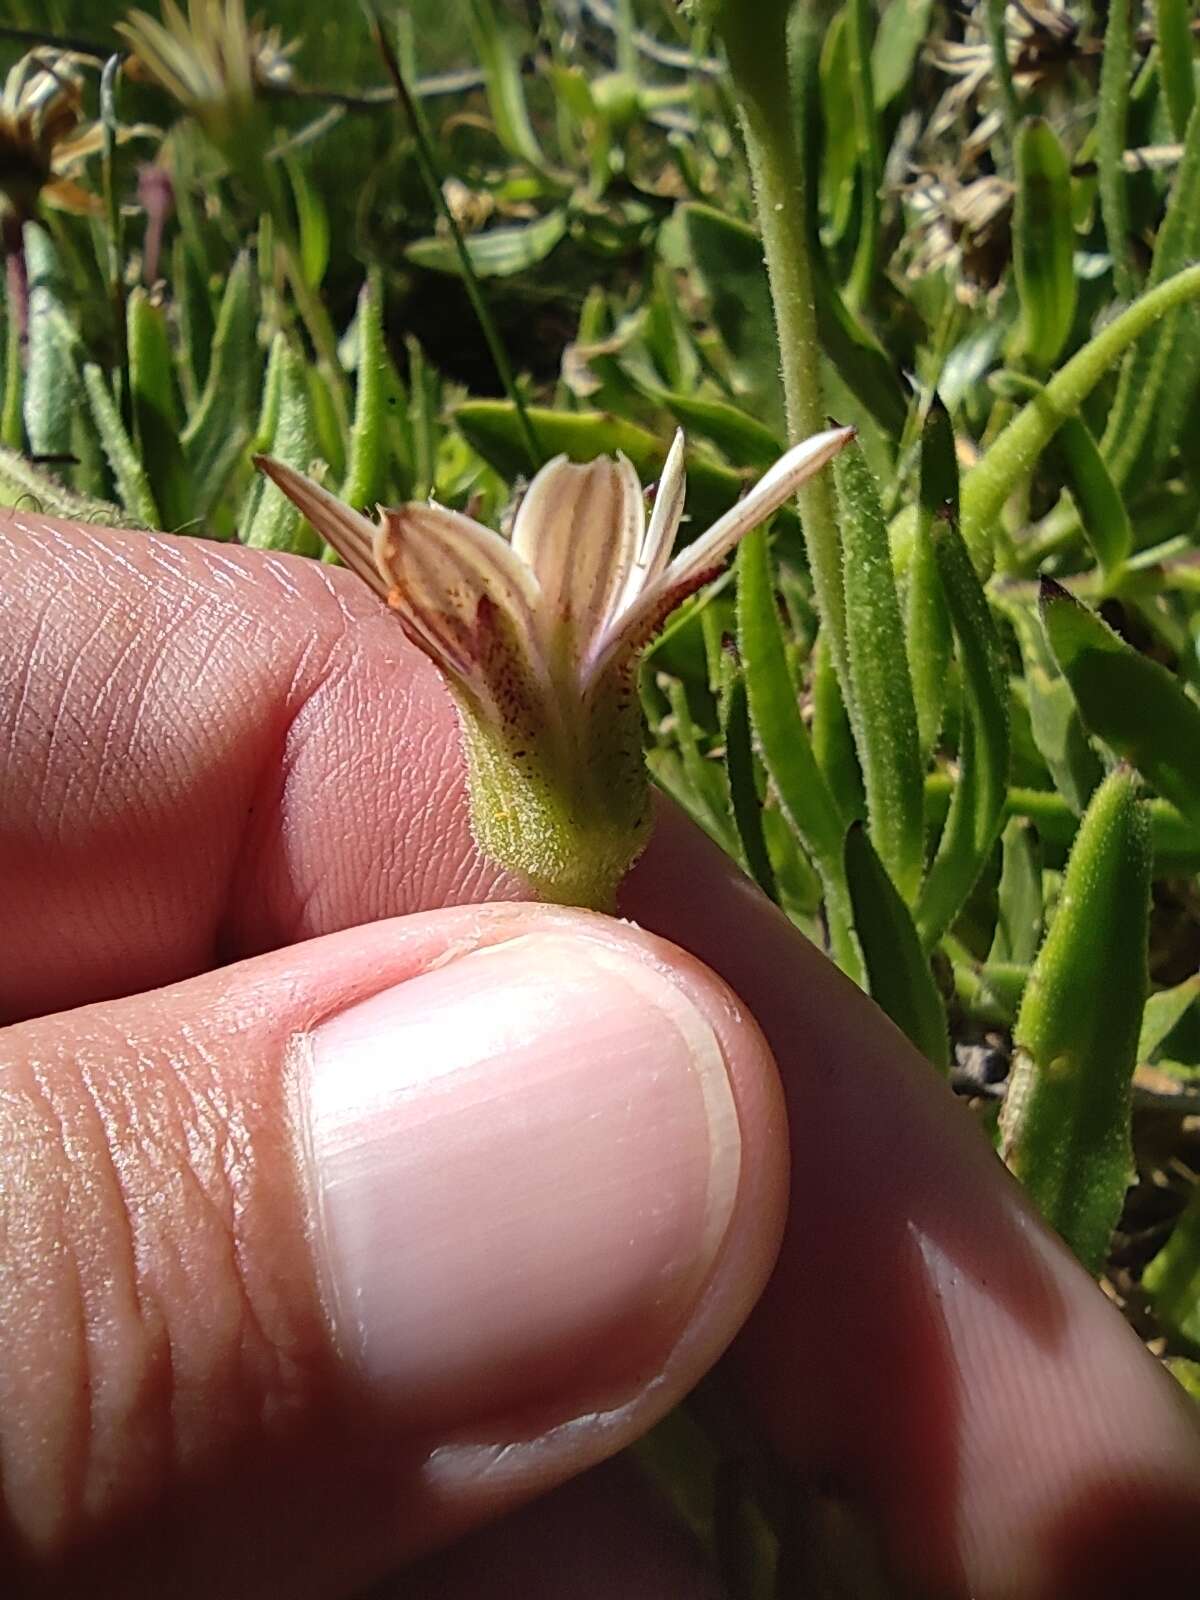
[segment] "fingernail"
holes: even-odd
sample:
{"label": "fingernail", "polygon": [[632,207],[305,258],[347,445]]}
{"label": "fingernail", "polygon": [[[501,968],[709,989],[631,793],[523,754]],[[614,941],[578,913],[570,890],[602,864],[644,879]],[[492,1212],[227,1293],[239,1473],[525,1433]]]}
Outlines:
{"label": "fingernail", "polygon": [[665,1356],[704,1287],[732,1214],[740,1164],[740,1133],[725,1063],[713,1028],[689,996],[646,956],[585,935],[542,932],[465,954],[341,1013],[313,1032],[305,1104],[319,1258],[338,1341],[376,1397],[395,1403],[409,1425],[445,1428],[555,1402],[588,1404],[594,1390],[634,1390]]}

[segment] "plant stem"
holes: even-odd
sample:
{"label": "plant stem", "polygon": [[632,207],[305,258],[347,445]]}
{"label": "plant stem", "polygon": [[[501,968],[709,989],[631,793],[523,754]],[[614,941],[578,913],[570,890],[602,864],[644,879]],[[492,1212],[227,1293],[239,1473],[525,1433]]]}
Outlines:
{"label": "plant stem", "polygon": [[[724,41],[741,116],[775,315],[789,437],[794,443],[825,428],[818,333],[806,221],[808,201],[804,163],[795,138],[788,66],[787,6],[775,0],[753,5],[726,3],[717,24]],[[817,604],[843,685],[848,685],[845,610],[841,573],[841,555],[832,475],[822,473],[805,484],[798,497]]]}
{"label": "plant stem", "polygon": [[514,408],[531,466],[536,471],[544,461],[524,399],[517,384],[503,344],[482,292],[458,222],[446,201],[438,178],[432,150],[420,115],[406,82],[397,56],[377,14],[369,7],[368,16],[371,29],[409,126],[422,178],[433,204],[445,220],[455,246],[464,285],[503,387]]}

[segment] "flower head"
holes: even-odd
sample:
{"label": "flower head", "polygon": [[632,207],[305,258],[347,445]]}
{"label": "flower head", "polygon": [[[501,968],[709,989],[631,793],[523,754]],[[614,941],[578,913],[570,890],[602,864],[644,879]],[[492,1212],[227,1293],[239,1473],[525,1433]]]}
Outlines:
{"label": "flower head", "polygon": [[83,127],[82,85],[77,69],[78,56],[43,48],[23,56],[8,72],[0,96],[0,206],[5,206],[18,225],[34,217],[38,199],[81,214],[100,211],[100,200],[80,187],[71,177],[88,155],[100,148],[104,136],[98,122]]}
{"label": "flower head", "polygon": [[283,44],[280,31],[247,19],[244,0],[189,0],[186,17],[174,0],[162,0],[162,22],[137,9],[116,27],[130,45],[132,72],[149,77],[196,117],[215,144],[231,159],[243,156],[238,142],[250,140],[257,160],[263,144],[256,118],[256,98],[262,91],[286,88],[294,79],[290,56],[296,46]]}
{"label": "flower head", "polygon": [[714,576],[739,538],[769,517],[848,442],[854,430],[836,429],[813,437],[786,454],[739,503],[672,560],[684,499],[684,445],[678,433],[667,458],[649,522],[637,473],[623,455],[578,466],[559,456],[535,475],[517,512],[510,541],[458,512],[428,503],[381,510],[376,524],[278,460],[257,458],[260,465],[342,557],[395,611],[409,637],[444,671],[463,716],[475,834],[487,855],[526,877],[541,894],[576,903],[605,905],[644,841],[649,823],[649,794],[642,753],[643,729],[635,676],[640,653],[671,611]]}

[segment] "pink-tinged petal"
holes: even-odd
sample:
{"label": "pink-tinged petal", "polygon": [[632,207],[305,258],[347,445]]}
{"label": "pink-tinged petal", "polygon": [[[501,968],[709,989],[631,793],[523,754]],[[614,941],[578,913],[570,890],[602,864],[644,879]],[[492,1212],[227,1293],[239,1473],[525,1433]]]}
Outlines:
{"label": "pink-tinged petal", "polygon": [[856,435],[853,428],[839,428],[816,435],[787,452],[736,505],[674,559],[617,620],[589,665],[588,680],[592,684],[623,658],[640,651],[676,607],[719,573],[727,555],[740,539],[779,509],[806,480],[822,468]]}
{"label": "pink-tinged petal", "polygon": [[383,598],[387,598],[388,586],[378,569],[374,558],[375,524],[337,498],[322,486],[284,463],[263,454],[253,457],[255,466],[273,480],[303,514],[315,529],[337,552],[345,564]]}
{"label": "pink-tinged petal", "polygon": [[686,493],[685,442],[684,432],[680,428],[675,434],[658,483],[652,514],[633,569],[629,575],[617,611],[618,615],[632,605],[642,591],[659,578],[669,561],[682,517]]}
{"label": "pink-tinged petal", "polygon": [[624,455],[614,459],[600,458],[587,465],[574,465],[564,457],[557,458],[537,473],[516,515],[511,548],[535,573],[543,595],[545,634],[566,644],[572,662],[587,656],[592,641],[603,634],[619,603],[642,542],[645,519],[643,493],[635,471]]}
{"label": "pink-tinged petal", "polygon": [[441,665],[461,679],[464,687],[482,704],[490,704],[507,655],[523,680],[546,678],[541,653],[539,612],[544,605],[539,585],[526,565],[501,536],[457,512],[435,505],[412,504],[382,511],[380,524],[374,532],[374,559],[385,588],[385,597],[416,641]]}

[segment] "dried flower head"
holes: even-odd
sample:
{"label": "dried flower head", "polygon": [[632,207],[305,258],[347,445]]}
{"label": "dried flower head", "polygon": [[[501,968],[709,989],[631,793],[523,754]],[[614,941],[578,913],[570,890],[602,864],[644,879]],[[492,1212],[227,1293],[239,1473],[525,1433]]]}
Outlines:
{"label": "dried flower head", "polygon": [[636,671],[641,652],[672,610],[714,576],[737,540],[772,514],[849,441],[854,430],[835,429],[812,438],[786,454],[740,502],[672,560],[684,500],[684,445],[679,433],[669,452],[649,523],[636,471],[623,455],[578,466],[559,456],[536,474],[519,508],[510,540],[459,513],[428,503],[381,511],[375,525],[314,482],[276,460],[257,461],[342,557],[395,611],[407,634],[445,673],[460,709],[468,766],[472,821],[480,848],[549,899],[606,907],[647,836],[650,812]]}
{"label": "dried flower head", "polygon": [[78,68],[79,58],[67,52],[40,48],[24,56],[8,71],[0,98],[0,205],[17,228],[35,215],[38,201],[83,214],[99,211],[100,201],[73,180],[84,159],[102,146],[103,132],[98,122],[84,124],[82,86]]}

